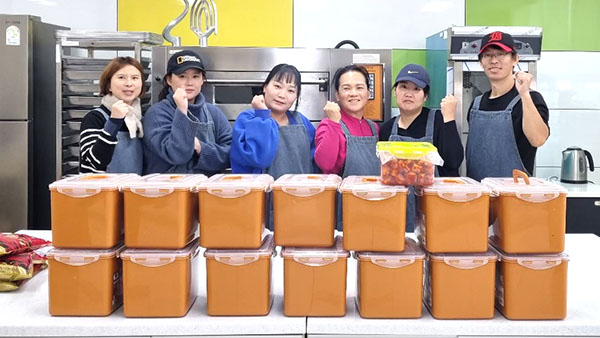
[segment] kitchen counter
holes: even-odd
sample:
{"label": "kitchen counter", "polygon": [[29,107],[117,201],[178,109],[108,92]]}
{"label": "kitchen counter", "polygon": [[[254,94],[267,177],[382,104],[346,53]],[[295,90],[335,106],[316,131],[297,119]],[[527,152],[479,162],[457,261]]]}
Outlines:
{"label": "kitchen counter", "polygon": [[556,183],[568,190],[567,194],[567,198],[600,198],[600,185],[592,183],[582,184],[575,184],[565,183],[558,181],[554,183]]}
{"label": "kitchen counter", "polygon": [[[0,337],[33,336],[93,336],[97,337],[116,336],[248,336],[302,336],[378,335],[444,337],[471,336],[600,336],[600,271],[597,259],[600,237],[587,234],[568,234],[566,238],[566,252],[570,255],[568,286],[568,314],[566,319],[561,321],[509,321],[497,312],[493,320],[436,320],[423,308],[423,318],[408,320],[377,320],[360,318],[355,307],[354,298],[356,287],[356,266],[353,259],[350,260],[348,278],[347,315],[339,318],[285,317],[283,313],[283,261],[280,257],[274,258],[273,275],[275,299],[270,315],[262,317],[211,317],[206,315],[205,277],[201,279],[200,294],[187,316],[180,318],[124,318],[121,308],[108,317],[51,317],[48,313],[48,299],[47,270],[43,271],[14,292],[0,294]],[[201,259],[201,272],[204,277],[204,260]],[[39,232],[27,232],[42,237]]]}

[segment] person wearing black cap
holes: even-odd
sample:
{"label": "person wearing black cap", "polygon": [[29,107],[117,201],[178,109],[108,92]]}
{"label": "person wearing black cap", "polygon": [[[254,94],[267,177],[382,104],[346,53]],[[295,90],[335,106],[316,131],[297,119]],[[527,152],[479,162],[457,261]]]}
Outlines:
{"label": "person wearing black cap", "polygon": [[491,86],[491,90],[475,98],[468,112],[469,131],[466,150],[467,176],[479,180],[488,177],[511,177],[513,168],[532,173],[537,149],[545,143],[549,135],[549,128],[548,124],[549,114],[548,108],[541,94],[530,89],[532,74],[519,71],[513,74],[513,69],[520,59],[511,34],[497,31],[483,36],[478,58]]}
{"label": "person wearing black cap", "polygon": [[[408,64],[399,71],[393,87],[400,113],[394,118],[385,122],[381,128],[379,137],[381,141],[429,142],[436,146],[444,162],[443,166],[436,167],[436,173],[442,176],[458,176],[458,170],[463,160],[464,152],[455,122],[455,112],[458,100],[452,95],[448,95],[440,101],[441,111],[427,108],[423,106],[427,99],[430,87],[430,76],[423,66],[415,64]],[[406,226],[407,231],[412,231],[414,227],[415,205],[412,187],[408,197]]]}
{"label": "person wearing black cap", "polygon": [[144,139],[144,148],[145,158],[144,173],[201,173],[208,176],[222,171],[230,166],[230,151],[232,136],[232,128],[223,112],[215,106],[206,102],[201,90],[203,84],[206,79],[206,74],[203,63],[199,55],[192,51],[184,50],[172,55],[169,59],[167,65],[167,72],[163,79],[163,88],[159,96],[160,101],[153,105],[147,112],[143,122],[145,132]]}

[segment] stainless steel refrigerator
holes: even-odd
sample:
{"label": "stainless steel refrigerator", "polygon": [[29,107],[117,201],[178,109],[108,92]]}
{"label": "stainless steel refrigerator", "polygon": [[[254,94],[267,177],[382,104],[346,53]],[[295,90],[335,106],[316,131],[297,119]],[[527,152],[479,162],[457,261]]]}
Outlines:
{"label": "stainless steel refrigerator", "polygon": [[57,178],[56,160],[57,128],[56,97],[56,84],[57,60],[54,34],[56,30],[67,28],[41,22],[39,17],[27,15],[0,15],[0,30],[3,34],[0,43],[0,231],[15,231],[21,229],[50,229],[50,211],[48,185]]}

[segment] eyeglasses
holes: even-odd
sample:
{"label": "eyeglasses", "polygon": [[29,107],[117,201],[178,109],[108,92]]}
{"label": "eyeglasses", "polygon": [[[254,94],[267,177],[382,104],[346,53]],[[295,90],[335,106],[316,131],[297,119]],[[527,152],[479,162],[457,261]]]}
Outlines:
{"label": "eyeglasses", "polygon": [[485,53],[482,55],[482,59],[486,61],[490,61],[494,58],[496,58],[498,60],[504,59],[506,56],[510,54],[511,53],[505,52],[499,52],[495,53]]}

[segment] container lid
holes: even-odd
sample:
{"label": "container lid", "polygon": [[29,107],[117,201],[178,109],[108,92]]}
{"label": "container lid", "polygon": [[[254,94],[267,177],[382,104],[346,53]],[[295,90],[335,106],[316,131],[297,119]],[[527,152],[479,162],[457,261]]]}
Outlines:
{"label": "container lid", "polygon": [[531,254],[510,254],[503,251],[499,248],[499,242],[497,236],[491,236],[489,240],[493,250],[495,251],[501,261],[513,262],[530,269],[537,270],[543,270],[555,267],[559,265],[564,261],[569,261],[569,257],[565,252],[552,254],[551,253]]}
{"label": "container lid", "polygon": [[54,259],[54,260],[68,265],[77,266],[87,265],[95,262],[102,258],[104,259],[117,257],[125,248],[123,243],[120,243],[109,249],[98,250],[88,249],[62,249],[54,248],[49,251],[47,255],[48,259]]}
{"label": "container lid", "polygon": [[333,247],[284,247],[281,252],[281,256],[285,258],[292,258],[297,262],[305,265],[314,266],[321,266],[333,263],[339,259],[337,258],[344,258],[349,256],[349,252],[343,249],[343,236],[336,236]]}
{"label": "container lid", "polygon": [[382,184],[380,176],[348,176],[343,181],[339,188],[340,193],[351,193],[356,196],[368,200],[381,200],[393,197],[398,193],[408,193],[408,188],[401,185],[386,185]]}
{"label": "container lid", "polygon": [[205,180],[197,186],[197,190],[201,191],[205,191],[212,195],[224,198],[235,198],[243,196],[247,194],[252,190],[270,191],[273,179],[270,175],[264,174],[216,174]]}
{"label": "container lid", "polygon": [[559,197],[560,194],[566,194],[567,190],[559,185],[543,179],[533,177],[529,177],[524,173],[518,170],[513,170],[513,177],[501,178],[483,178],[482,183],[488,186],[496,196],[501,194],[510,195],[514,195],[520,199],[530,202],[545,202],[553,199]]}
{"label": "container lid", "polygon": [[87,197],[92,196],[102,191],[117,190],[122,182],[138,178],[140,176],[136,174],[111,174],[105,173],[103,174],[82,174],[68,177],[54,182],[49,185],[50,190],[55,189],[60,193],[74,197]]}
{"label": "container lid", "polygon": [[425,253],[414,240],[410,238],[406,238],[405,249],[403,252],[356,252],[357,259],[365,261],[371,261],[372,263],[385,268],[398,268],[412,264],[418,259],[425,259]]}
{"label": "container lid", "polygon": [[451,201],[458,202],[467,202],[478,198],[484,195],[489,195],[491,191],[487,186],[473,179],[466,177],[435,177],[433,185],[425,187],[415,187],[415,193],[420,196],[424,194],[431,195],[437,195],[441,198]]}
{"label": "container lid", "polygon": [[275,181],[272,185],[272,189],[279,189],[286,193],[296,196],[312,196],[320,193],[327,189],[328,190],[337,189],[342,181],[341,177],[333,174],[285,174]]}
{"label": "container lid", "polygon": [[149,267],[160,267],[172,263],[177,259],[181,259],[195,256],[199,251],[199,243],[198,238],[194,238],[185,248],[178,250],[168,250],[146,249],[127,249],[120,254],[121,259],[130,261],[137,264]]}
{"label": "container lid", "polygon": [[152,174],[125,181],[120,186],[121,190],[128,190],[134,193],[147,197],[160,197],[171,193],[176,190],[184,190],[189,191],[195,188],[198,184],[207,179],[206,175],[198,174]]}
{"label": "container lid", "polygon": [[485,265],[490,262],[498,260],[498,255],[489,247],[487,252],[481,253],[440,253],[442,254],[434,253],[429,253],[429,259],[436,261],[441,261],[448,265],[461,269],[473,269]]}
{"label": "container lid", "polygon": [[240,250],[226,249],[206,249],[203,255],[208,258],[214,258],[215,260],[228,265],[239,266],[249,264],[256,261],[261,257],[271,257],[274,253],[274,242],[272,234],[269,234],[264,237],[261,247],[257,249],[244,249]]}
{"label": "container lid", "polygon": [[382,160],[383,164],[393,157],[403,159],[417,159],[426,161],[438,165],[443,165],[443,160],[437,151],[437,148],[432,144],[428,142],[415,142],[393,141],[382,141],[377,142],[376,149],[378,157]]}

